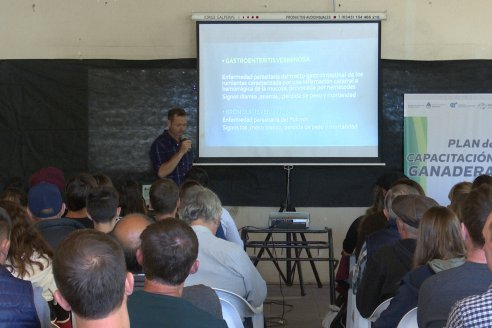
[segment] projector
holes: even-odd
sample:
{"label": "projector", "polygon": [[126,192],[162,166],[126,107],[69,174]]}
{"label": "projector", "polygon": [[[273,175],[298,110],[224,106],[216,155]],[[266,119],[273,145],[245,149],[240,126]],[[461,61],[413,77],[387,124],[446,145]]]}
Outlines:
{"label": "projector", "polygon": [[305,229],[309,228],[310,215],[306,212],[273,212],[269,214],[269,228],[286,229]]}

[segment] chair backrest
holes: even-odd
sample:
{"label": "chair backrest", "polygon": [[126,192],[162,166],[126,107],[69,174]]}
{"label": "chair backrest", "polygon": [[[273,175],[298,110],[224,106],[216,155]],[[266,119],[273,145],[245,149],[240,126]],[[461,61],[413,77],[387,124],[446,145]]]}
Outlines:
{"label": "chair backrest", "polygon": [[135,273],[133,274],[134,280],[134,289],[135,291],[139,290],[143,290],[144,286],[145,275],[142,273]]}
{"label": "chair backrest", "polygon": [[417,307],[416,307],[411,310],[405,314],[398,324],[397,328],[418,328],[417,315]]}
{"label": "chair backrest", "polygon": [[373,312],[368,319],[371,322],[375,322],[380,316],[383,311],[387,309],[392,299],[393,298],[389,298],[378,305],[378,306]]}
{"label": "chair backrest", "polygon": [[238,312],[234,306],[228,301],[224,299],[220,299],[220,302],[222,310],[222,316],[225,321],[226,321],[228,328],[244,328],[244,326],[240,316]]}
{"label": "chair backrest", "polygon": [[213,288],[222,303],[223,299],[224,300],[233,305],[237,311],[242,321],[246,318],[251,317],[253,325],[253,328],[264,328],[263,311],[263,307],[255,308],[250,305],[244,298],[239,295],[229,291],[217,288]]}

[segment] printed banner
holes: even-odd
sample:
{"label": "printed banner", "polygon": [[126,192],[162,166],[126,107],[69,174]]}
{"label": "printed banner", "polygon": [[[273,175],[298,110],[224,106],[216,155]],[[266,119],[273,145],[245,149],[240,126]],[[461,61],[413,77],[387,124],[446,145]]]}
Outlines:
{"label": "printed banner", "polygon": [[448,193],[453,185],[462,181],[471,181],[480,174],[492,174],[492,94],[404,94],[404,169],[407,176],[421,184],[428,196],[433,198],[444,206],[449,204]]}

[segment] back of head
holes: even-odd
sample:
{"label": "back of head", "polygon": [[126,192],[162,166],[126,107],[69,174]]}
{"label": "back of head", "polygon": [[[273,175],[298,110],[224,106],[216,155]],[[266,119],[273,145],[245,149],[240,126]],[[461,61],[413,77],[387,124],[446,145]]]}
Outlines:
{"label": "back of head", "polygon": [[[35,266],[40,270],[44,270],[44,265],[36,258],[40,256],[48,260],[54,253],[49,245],[43,238],[41,234],[32,222],[26,209],[20,205],[16,203],[8,201],[0,201],[0,205],[8,214],[11,220],[12,227],[10,234],[10,247],[8,256],[10,261],[10,265],[15,269],[21,278],[30,273]],[[37,252],[36,257],[33,256]]]}
{"label": "back of head", "polygon": [[177,207],[179,195],[179,189],[176,183],[172,180],[167,178],[163,178],[156,181],[152,184],[149,193],[150,203],[155,213],[160,215],[173,213]]}
{"label": "back of head", "polygon": [[0,198],[2,200],[7,200],[15,202],[23,206],[27,206],[27,195],[24,189],[17,187],[8,187],[4,189],[5,190],[1,193]]}
{"label": "back of head", "polygon": [[422,218],[425,212],[431,208],[439,205],[434,199],[424,196],[412,194],[407,195],[402,195],[398,196],[393,200],[392,207],[392,212],[391,216],[399,220],[403,223],[408,227],[409,227],[411,232],[416,234],[417,229]]}
{"label": "back of head", "polygon": [[121,215],[126,215],[132,213],[139,213],[146,214],[147,212],[145,201],[142,194],[142,186],[139,182],[132,178],[129,178],[119,183],[118,188],[120,203],[121,211]]}
{"label": "back of head", "polygon": [[104,186],[110,187],[114,187],[111,179],[108,175],[101,173],[95,173],[97,174],[93,174],[93,176],[96,181],[97,185],[101,187]]}
{"label": "back of head", "polygon": [[395,219],[394,214],[392,211],[392,205],[395,198],[402,195],[420,195],[420,193],[418,189],[417,189],[413,186],[406,184],[401,183],[403,184],[397,184],[389,189],[385,196],[384,205],[385,210],[387,211],[390,217],[391,218]]}
{"label": "back of head", "polygon": [[465,250],[461,234],[461,226],[459,221],[455,214],[448,208],[440,206],[436,206],[431,208],[425,212],[420,222],[418,233],[417,244],[416,250],[414,256],[414,266],[424,265],[428,262],[434,259],[440,259],[444,260],[461,257],[465,257]]}
{"label": "back of head", "polygon": [[86,205],[89,216],[97,223],[109,223],[116,217],[117,213],[117,209],[119,205],[119,197],[118,193],[115,188],[108,186],[101,187],[97,187],[90,190],[87,196]]}
{"label": "back of head", "polygon": [[28,195],[28,208],[33,217],[40,219],[44,219],[57,217],[60,213],[63,203],[62,197],[59,189],[57,186],[44,182],[42,182],[30,188]]}
{"label": "back of head", "polygon": [[189,224],[196,220],[201,219],[205,221],[219,221],[222,211],[222,206],[220,201],[216,194],[209,189],[199,186],[194,186],[189,188],[185,196],[181,201],[179,212],[180,218]]}
{"label": "back of head", "polygon": [[485,174],[484,174],[477,176],[473,181],[472,185],[472,189],[474,189],[478,188],[483,185],[487,185],[492,186],[492,176]]}
{"label": "back of head", "polygon": [[457,215],[459,220],[462,220],[462,211],[466,198],[472,189],[472,182],[463,181],[456,184],[451,188],[447,198],[451,201],[448,207]]}
{"label": "back of head", "polygon": [[146,279],[154,281],[158,283],[175,286],[179,285],[185,281],[198,255],[198,240],[193,230],[187,224],[180,220],[176,219],[167,219],[148,226],[141,236],[141,248],[143,259],[143,268]]}
{"label": "back of head", "polygon": [[422,187],[419,183],[411,179],[407,178],[402,178],[397,180],[392,184],[391,188],[398,185],[406,185],[413,188],[417,191],[419,195],[425,196],[425,192]]}
{"label": "back of head", "polygon": [[97,186],[97,182],[92,175],[86,173],[82,173],[68,180],[65,188],[66,202],[67,208],[72,211],[78,211],[86,207],[86,199],[88,194],[91,189]]}
{"label": "back of head", "polygon": [[208,187],[209,179],[208,173],[202,168],[201,167],[193,166],[188,172],[185,177],[185,180],[193,180],[197,181],[201,185],[205,187]]}
{"label": "back of head", "polygon": [[63,191],[65,187],[65,179],[64,174],[62,170],[56,167],[51,166],[43,168],[36,172],[30,177],[29,182],[29,187],[31,188],[36,185],[42,182],[50,183],[58,187],[59,191]]}
{"label": "back of head", "polygon": [[479,248],[483,247],[484,241],[482,233],[482,230],[488,216],[492,211],[492,186],[485,184],[471,191],[466,198],[462,210],[462,220],[474,245]]}
{"label": "back of head", "polygon": [[124,253],[127,270],[134,273],[141,272],[142,268],[138,263],[136,259],[136,252],[142,243],[140,238],[142,233],[153,221],[144,214],[136,213],[132,214],[129,214],[122,218],[116,225],[111,233],[112,236],[116,239],[123,249]]}
{"label": "back of head", "polygon": [[101,232],[90,229],[84,229],[72,233],[61,243],[53,262],[53,273],[59,291],[72,308],[75,313],[81,317],[91,320],[103,318],[121,306],[125,292],[126,269],[123,252],[118,243],[109,236]]}

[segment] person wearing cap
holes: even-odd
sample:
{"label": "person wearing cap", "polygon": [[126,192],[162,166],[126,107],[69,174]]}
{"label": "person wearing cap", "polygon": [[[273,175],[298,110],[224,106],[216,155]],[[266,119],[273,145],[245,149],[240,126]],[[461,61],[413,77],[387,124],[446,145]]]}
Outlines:
{"label": "person wearing cap", "polygon": [[392,210],[392,204],[394,199],[399,196],[412,194],[415,195],[419,195],[419,191],[413,186],[405,184],[396,184],[394,187],[390,188],[386,194],[384,202],[384,214],[387,218],[386,228],[377,231],[367,236],[366,241],[363,246],[357,260],[353,276],[353,282],[352,289],[355,294],[362,280],[363,275],[368,259],[372,257],[380,248],[391,245],[400,239],[400,237],[395,218],[391,218],[389,214]]}
{"label": "person wearing cap", "polygon": [[61,218],[65,210],[65,208],[59,188],[53,184],[42,182],[32,187],[28,193],[28,206],[27,210],[32,219],[36,221],[35,225],[43,237],[50,245],[53,249],[57,249],[60,242],[72,231],[85,228],[83,225],[73,220]]}
{"label": "person wearing cap", "polygon": [[385,300],[394,296],[397,290],[400,281],[403,276],[412,269],[412,261],[416,246],[416,241],[419,223],[425,212],[432,207],[439,206],[437,202],[431,198],[419,195],[400,195],[393,200],[392,208],[389,215],[396,220],[398,231],[401,239],[392,245],[383,247],[379,250],[369,259],[356,295],[356,302],[357,308],[362,316],[366,318],[369,317],[379,304]]}
{"label": "person wearing cap", "polygon": [[65,179],[64,174],[62,170],[56,167],[51,166],[43,168],[36,172],[30,177],[29,182],[29,189],[43,182],[45,182],[57,186],[60,191],[63,192],[65,185]]}
{"label": "person wearing cap", "polygon": [[441,272],[427,279],[420,288],[418,303],[418,321],[419,327],[428,328],[433,327],[444,327],[453,304],[459,300],[472,295],[480,294],[486,291],[492,283],[492,274],[487,266],[486,254],[483,247],[484,241],[481,231],[487,226],[486,221],[489,213],[492,213],[492,188],[484,186],[471,191],[466,199],[463,207],[461,229],[467,255],[465,264],[461,266]]}
{"label": "person wearing cap", "polygon": [[150,153],[150,158],[152,162],[153,169],[157,177],[162,178],[166,177],[175,181],[178,186],[184,181],[184,177],[192,167],[193,161],[192,141],[184,136],[187,126],[187,112],[183,109],[178,107],[169,110],[167,115],[168,127],[164,132],[155,139],[151,146]]}

